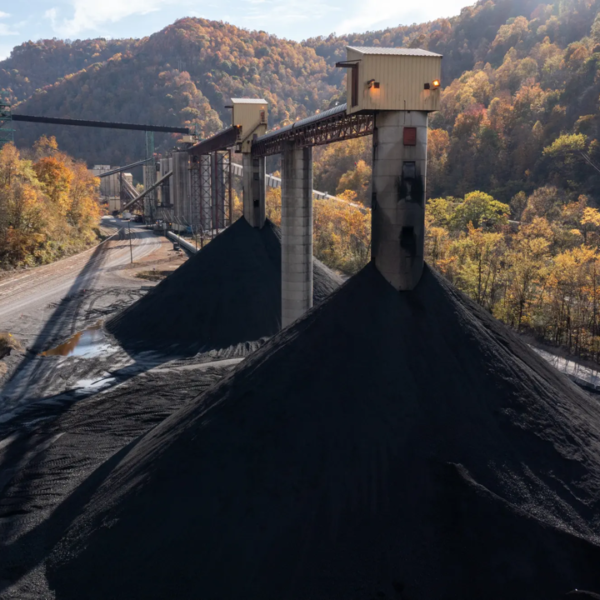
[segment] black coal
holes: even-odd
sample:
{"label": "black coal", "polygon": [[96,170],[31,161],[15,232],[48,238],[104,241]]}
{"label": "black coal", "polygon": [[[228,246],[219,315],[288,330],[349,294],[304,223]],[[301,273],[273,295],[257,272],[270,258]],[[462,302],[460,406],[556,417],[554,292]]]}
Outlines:
{"label": "black coal", "polygon": [[[239,343],[258,340],[276,334],[281,328],[281,242],[279,229],[268,221],[262,229],[253,228],[242,217],[138,301],[111,319],[105,326],[125,348],[140,349],[172,347],[178,351],[185,350],[195,351],[226,348]],[[341,284],[341,279],[319,261],[314,259],[314,303],[320,302]]]}
{"label": "black coal", "polygon": [[414,292],[397,293],[370,265],[304,318],[279,334],[240,365],[235,373],[170,417],[133,445],[106,479],[91,477],[81,492],[86,505],[48,563],[48,576],[58,599],[157,599],[250,600],[372,600],[376,598],[414,600],[552,600],[577,589],[600,592],[600,409],[596,401],[569,382],[509,331],[428,269]]}

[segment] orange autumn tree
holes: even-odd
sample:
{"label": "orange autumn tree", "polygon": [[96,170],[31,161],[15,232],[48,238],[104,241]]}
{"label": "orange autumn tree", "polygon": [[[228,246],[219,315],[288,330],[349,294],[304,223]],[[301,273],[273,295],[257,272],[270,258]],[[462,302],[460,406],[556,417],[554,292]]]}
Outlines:
{"label": "orange autumn tree", "polygon": [[85,164],[75,161],[67,155],[59,151],[55,139],[43,137],[34,146],[34,160],[25,159],[13,144],[5,144],[0,150],[0,267],[5,268],[42,264],[83,249],[97,239],[96,230],[99,218],[98,193],[99,182],[87,169]]}

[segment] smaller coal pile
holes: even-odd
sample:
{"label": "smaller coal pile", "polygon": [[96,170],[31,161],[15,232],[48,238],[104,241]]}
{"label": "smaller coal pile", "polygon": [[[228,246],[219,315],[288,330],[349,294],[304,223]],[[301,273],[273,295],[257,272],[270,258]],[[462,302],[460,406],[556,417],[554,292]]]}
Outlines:
{"label": "smaller coal pile", "polygon": [[534,353],[512,333],[426,268],[417,289],[398,294],[371,264],[319,306],[245,360],[232,375],[160,424],[79,489],[79,514],[46,564],[50,585],[61,600],[199,599],[214,600],[548,600],[563,598],[576,589],[600,593],[600,406]]}
{"label": "smaller coal pile", "polygon": [[[227,348],[234,345],[275,335],[281,328],[281,239],[279,229],[268,220],[262,229],[254,228],[242,217],[138,301],[108,321],[106,327],[126,349],[158,349],[167,347],[192,351]],[[320,302],[341,284],[341,279],[319,261],[314,259],[314,304]]]}

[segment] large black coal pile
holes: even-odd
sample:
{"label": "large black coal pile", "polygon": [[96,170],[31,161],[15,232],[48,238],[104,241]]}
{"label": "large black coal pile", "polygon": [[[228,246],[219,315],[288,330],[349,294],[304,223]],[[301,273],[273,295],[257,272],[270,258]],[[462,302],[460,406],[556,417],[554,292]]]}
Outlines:
{"label": "large black coal pile", "polygon": [[[254,228],[241,218],[154,288],[145,296],[110,320],[106,326],[125,348],[156,348],[174,346],[178,349],[219,349],[273,335],[281,329],[281,242],[279,229],[268,221],[262,229]],[[320,302],[341,284],[341,279],[319,261],[314,259],[314,304]]]}
{"label": "large black coal pile", "polygon": [[552,600],[577,589],[600,592],[600,406],[536,355],[513,334],[427,269],[415,292],[397,293],[370,265],[326,301],[247,359],[230,377],[175,414],[133,445],[106,479],[92,477],[80,491],[86,505],[50,558],[47,573],[58,600],[87,599],[320,600]]}

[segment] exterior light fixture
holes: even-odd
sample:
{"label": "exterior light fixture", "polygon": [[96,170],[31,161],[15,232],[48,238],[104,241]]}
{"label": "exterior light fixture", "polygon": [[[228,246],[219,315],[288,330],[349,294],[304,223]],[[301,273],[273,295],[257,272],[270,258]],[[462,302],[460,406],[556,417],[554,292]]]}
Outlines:
{"label": "exterior light fixture", "polygon": [[437,89],[439,88],[441,84],[440,80],[436,79],[432,82],[432,85],[433,89]]}
{"label": "exterior light fixture", "polygon": [[379,89],[381,84],[373,79],[369,79],[371,80],[367,81],[367,85],[368,89]]}

